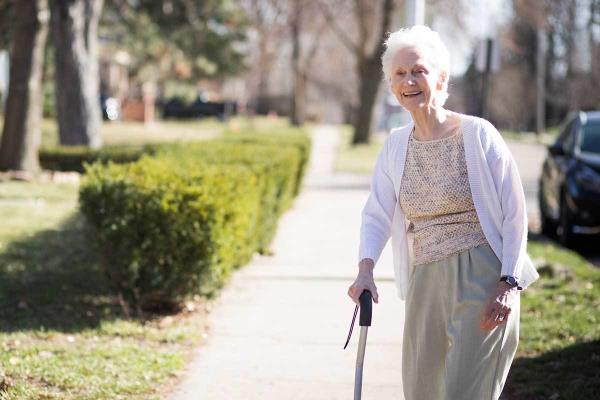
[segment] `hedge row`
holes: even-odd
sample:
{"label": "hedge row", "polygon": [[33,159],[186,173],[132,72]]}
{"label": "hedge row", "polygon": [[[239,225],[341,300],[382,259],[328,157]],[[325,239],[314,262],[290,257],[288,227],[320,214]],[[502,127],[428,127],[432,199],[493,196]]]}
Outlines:
{"label": "hedge row", "polygon": [[[120,164],[138,161],[144,155],[154,155],[163,149],[167,149],[174,146],[187,146],[189,143],[176,145],[169,143],[151,143],[143,145],[106,146],[100,149],[93,149],[83,146],[59,146],[40,149],[39,156],[41,167],[46,170],[85,172],[85,164],[90,164],[98,162],[105,164],[111,162]],[[300,167],[298,168],[297,185],[294,192],[297,196],[300,189],[299,183],[303,180],[304,171],[310,155],[311,143],[307,135],[301,130],[288,128],[288,132],[281,134],[273,132],[260,132],[242,133],[226,132],[223,138],[218,141],[245,143],[264,144],[270,144],[278,146],[292,146],[300,150]]]}
{"label": "hedge row", "polygon": [[301,140],[282,138],[277,145],[275,139],[254,135],[243,138],[233,138],[174,145],[162,145],[154,150],[154,156],[143,155],[139,161],[127,164],[99,163],[88,165],[80,188],[80,202],[82,211],[97,231],[97,241],[104,256],[107,275],[127,299],[144,308],[171,306],[178,304],[188,296],[194,294],[210,295],[220,288],[232,270],[248,262],[255,251],[266,251],[275,233],[278,218],[291,203],[300,186],[310,144],[294,145]]}
{"label": "hedge row", "polygon": [[296,180],[298,184],[293,191],[296,196],[300,190],[300,184],[303,180],[304,175],[311,151],[311,143],[310,138],[302,131],[297,129],[286,133],[285,135],[278,134],[274,132],[270,133],[252,133],[248,134],[238,133],[226,133],[224,140],[241,142],[246,143],[257,143],[270,144],[278,146],[285,145],[294,147],[300,151],[300,166],[297,171],[298,173]]}
{"label": "hedge row", "polygon": [[51,148],[42,148],[39,153],[39,159],[41,167],[46,170],[65,171],[74,171],[83,173],[85,170],[85,164],[89,164],[97,162],[104,163],[110,162],[117,163],[127,163],[137,161],[145,154],[154,154],[161,144],[149,144],[148,145],[136,146],[129,145],[119,146],[107,146],[100,149],[93,149],[83,146],[59,146]]}

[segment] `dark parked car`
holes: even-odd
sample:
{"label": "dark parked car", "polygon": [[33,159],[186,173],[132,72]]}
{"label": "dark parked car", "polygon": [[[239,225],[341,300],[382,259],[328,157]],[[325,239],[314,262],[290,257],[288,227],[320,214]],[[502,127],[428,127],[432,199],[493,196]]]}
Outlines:
{"label": "dark parked car", "polygon": [[199,96],[196,100],[189,104],[178,98],[173,98],[164,103],[162,110],[163,118],[190,118],[217,117],[221,119],[236,112],[236,106],[235,102],[215,102],[203,101]]}
{"label": "dark parked car", "polygon": [[539,201],[541,217],[542,230],[545,234],[552,235],[557,234],[561,244],[570,245],[578,234],[594,235],[600,240],[600,111],[593,112],[579,112],[569,115],[556,142],[549,147],[548,155],[544,163],[540,180]]}

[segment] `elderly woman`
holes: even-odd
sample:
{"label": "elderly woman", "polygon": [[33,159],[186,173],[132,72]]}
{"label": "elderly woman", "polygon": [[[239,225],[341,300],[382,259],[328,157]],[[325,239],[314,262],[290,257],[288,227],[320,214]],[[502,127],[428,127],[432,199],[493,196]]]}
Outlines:
{"label": "elderly woman", "polygon": [[393,130],[385,142],[377,160],[369,197],[362,213],[358,276],[347,292],[356,304],[363,290],[370,290],[376,304],[379,300],[373,277],[373,269],[388,238],[392,237],[395,276],[399,297],[405,300],[405,318],[402,365],[405,400],[490,400],[499,398],[518,344],[520,291],[537,279],[538,275],[526,253],[527,227],[524,192],[514,160],[498,131],[486,120],[453,112],[443,108],[447,95],[449,72],[449,53],[437,33],[422,25],[393,32],[388,38],[382,60],[385,77],[398,101],[411,115],[413,123]]}

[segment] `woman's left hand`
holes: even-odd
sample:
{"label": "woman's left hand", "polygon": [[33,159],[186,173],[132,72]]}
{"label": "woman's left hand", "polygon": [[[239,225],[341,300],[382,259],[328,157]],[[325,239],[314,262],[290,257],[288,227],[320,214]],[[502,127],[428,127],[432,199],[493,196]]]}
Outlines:
{"label": "woman's left hand", "polygon": [[500,325],[506,322],[511,311],[513,302],[518,294],[518,289],[515,287],[501,281],[498,285],[493,295],[488,301],[482,311],[480,318],[480,328],[483,330],[491,330]]}

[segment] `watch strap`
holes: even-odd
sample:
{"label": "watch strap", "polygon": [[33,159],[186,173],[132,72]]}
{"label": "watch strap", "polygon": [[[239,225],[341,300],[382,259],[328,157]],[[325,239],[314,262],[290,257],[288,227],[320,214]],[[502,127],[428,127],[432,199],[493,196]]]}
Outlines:
{"label": "watch strap", "polygon": [[506,275],[500,278],[500,281],[505,282],[510,285],[517,288],[518,290],[522,290],[523,288],[519,285],[518,281],[515,277]]}

